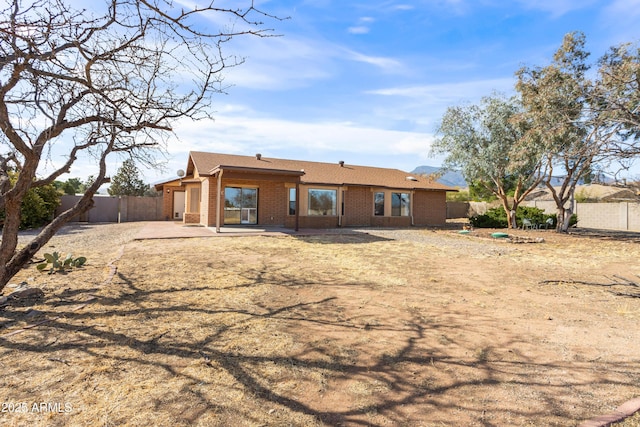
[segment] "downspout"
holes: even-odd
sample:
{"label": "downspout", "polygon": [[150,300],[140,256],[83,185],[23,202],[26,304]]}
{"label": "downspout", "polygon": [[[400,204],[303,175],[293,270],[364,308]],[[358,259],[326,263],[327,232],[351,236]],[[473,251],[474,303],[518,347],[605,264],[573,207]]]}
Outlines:
{"label": "downspout", "polygon": [[410,212],[411,222],[411,226],[413,226],[415,225],[414,220],[414,191],[411,191],[410,194]]}
{"label": "downspout", "polygon": [[338,207],[337,205],[338,213],[338,227],[342,227],[342,211],[344,202],[343,197],[343,188],[339,186],[338,191]]}
{"label": "downspout", "polygon": [[221,181],[223,173],[223,169],[220,169],[218,173],[217,180],[216,212],[216,233],[220,233],[221,211],[220,207],[221,205]]}
{"label": "downspout", "polygon": [[299,217],[300,201],[299,182],[299,178],[296,182],[296,190],[295,211],[295,225],[294,229],[296,232],[299,231]]}

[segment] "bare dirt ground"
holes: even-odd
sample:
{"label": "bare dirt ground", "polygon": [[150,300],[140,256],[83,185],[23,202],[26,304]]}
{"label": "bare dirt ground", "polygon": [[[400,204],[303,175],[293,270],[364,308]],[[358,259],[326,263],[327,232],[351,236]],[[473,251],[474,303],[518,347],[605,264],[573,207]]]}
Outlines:
{"label": "bare dirt ground", "polygon": [[[585,232],[563,236],[550,231],[515,232],[522,238],[544,238],[544,243],[515,244],[489,238],[489,230],[463,235],[451,230],[363,230],[359,233],[318,236],[257,236],[133,241],[140,224],[70,226],[43,250],[87,256],[87,266],[64,275],[39,274],[33,266],[23,270],[3,295],[13,292],[21,282],[44,290],[44,298],[10,302],[0,308],[1,425],[37,426],[92,425],[217,426],[576,426],[582,421],[609,412],[627,400],[640,396],[640,287],[640,235]],[[637,415],[622,425],[638,426]]]}

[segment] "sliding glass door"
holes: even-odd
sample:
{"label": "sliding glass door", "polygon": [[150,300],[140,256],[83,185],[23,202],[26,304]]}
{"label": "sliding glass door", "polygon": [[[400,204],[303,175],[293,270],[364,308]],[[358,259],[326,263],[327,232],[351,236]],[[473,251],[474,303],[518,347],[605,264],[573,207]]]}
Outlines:
{"label": "sliding glass door", "polygon": [[230,187],[225,187],[225,194],[224,225],[241,224],[257,224],[257,203],[258,199],[257,194],[258,188]]}

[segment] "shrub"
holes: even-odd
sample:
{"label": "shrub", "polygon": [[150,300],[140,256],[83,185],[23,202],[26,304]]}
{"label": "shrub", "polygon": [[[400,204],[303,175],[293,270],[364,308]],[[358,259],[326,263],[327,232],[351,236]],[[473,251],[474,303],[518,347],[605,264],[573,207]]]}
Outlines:
{"label": "shrub", "polygon": [[[21,204],[20,225],[20,229],[37,228],[51,221],[54,217],[55,209],[60,205],[60,194],[53,184],[30,188],[25,195]],[[9,171],[10,179],[14,182],[17,177],[15,172]],[[0,222],[4,222],[5,214],[4,210],[0,212]]]}
{"label": "shrub", "polygon": [[54,213],[60,202],[60,195],[53,185],[47,185],[45,186],[32,188],[26,194],[22,202],[21,209],[21,219],[20,228],[23,229],[40,227],[50,221],[53,217]]}
{"label": "shrub", "polygon": [[474,216],[470,218],[470,223],[473,227],[480,228],[506,228],[508,224],[506,213],[502,207],[498,207],[490,209],[484,214]]}
{"label": "shrub", "polygon": [[[502,207],[497,207],[488,210],[485,214],[475,216],[470,218],[471,225],[478,228],[504,228],[508,227],[508,221],[506,213]],[[535,224],[540,224],[545,222],[548,218],[552,218],[554,228],[556,223],[556,216],[553,214],[545,214],[544,210],[534,207],[519,206],[516,211],[516,223],[518,227],[522,227],[522,221],[525,217],[529,219]]]}

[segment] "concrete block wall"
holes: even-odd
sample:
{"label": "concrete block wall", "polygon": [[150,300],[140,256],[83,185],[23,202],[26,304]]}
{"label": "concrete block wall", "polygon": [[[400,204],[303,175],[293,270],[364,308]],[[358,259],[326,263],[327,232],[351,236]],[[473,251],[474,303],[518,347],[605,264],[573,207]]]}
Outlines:
{"label": "concrete block wall", "polygon": [[162,220],[164,212],[164,203],[162,197],[145,197],[123,196],[120,200],[120,222],[127,222],[146,221],[155,220]]}
{"label": "concrete block wall", "polygon": [[578,217],[578,227],[630,231],[640,231],[640,209],[639,204],[623,202],[621,203],[578,203],[576,209],[576,213]]}
{"label": "concrete block wall", "polygon": [[[96,196],[94,199],[94,206],[88,212],[73,219],[73,221],[94,223],[103,222],[126,222],[163,220],[164,219],[166,205],[163,197],[108,196]],[[61,196],[61,204],[56,211],[56,215],[74,206],[81,196],[67,195]],[[169,203],[169,212],[172,207]]]}

